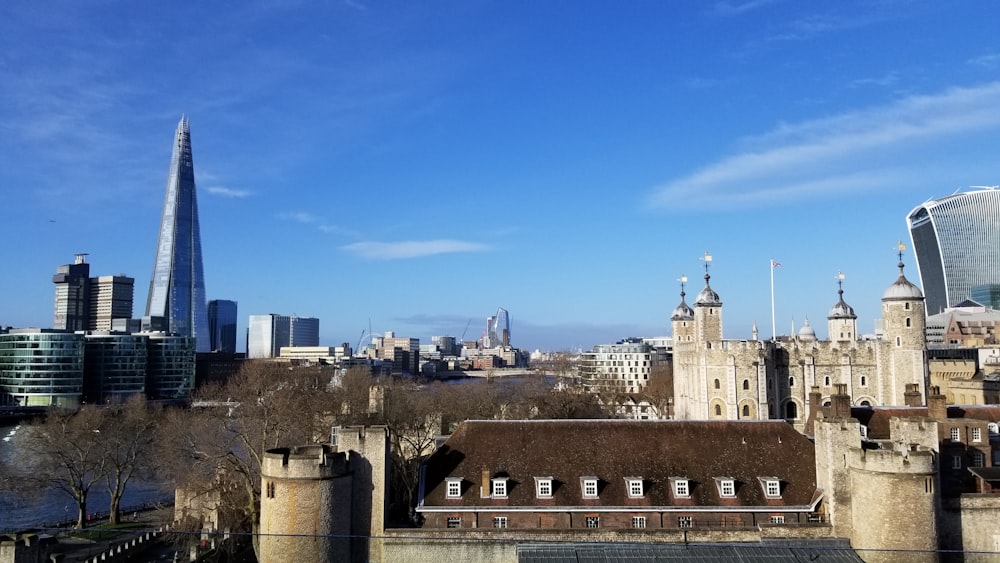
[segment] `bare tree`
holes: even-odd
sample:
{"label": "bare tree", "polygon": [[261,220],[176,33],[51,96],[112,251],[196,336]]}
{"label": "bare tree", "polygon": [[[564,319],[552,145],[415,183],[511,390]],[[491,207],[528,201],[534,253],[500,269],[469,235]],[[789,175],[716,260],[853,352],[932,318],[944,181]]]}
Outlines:
{"label": "bare tree", "polygon": [[120,505],[128,484],[133,477],[141,473],[149,473],[159,409],[155,408],[151,411],[143,395],[135,395],[123,404],[114,404],[107,408],[100,427],[100,453],[104,461],[104,477],[110,497],[109,523],[117,525],[120,521]]}
{"label": "bare tree", "polygon": [[673,367],[671,363],[663,362],[653,366],[651,370],[649,382],[645,388],[643,395],[649,400],[651,405],[657,410],[658,414],[661,418],[673,418],[672,408],[674,395],[673,384]]}
{"label": "bare tree", "polygon": [[261,462],[265,451],[277,447],[329,440],[329,423],[321,414],[332,406],[328,392],[329,372],[316,367],[291,367],[285,364],[258,361],[246,363],[227,384],[214,390],[211,395],[198,397],[217,406],[192,412],[175,411],[165,418],[160,438],[166,466],[180,487],[192,495],[212,496],[215,515],[228,515],[231,521],[214,523],[230,529],[245,526],[253,533],[255,552],[258,546],[256,536],[259,524]]}
{"label": "bare tree", "polygon": [[24,435],[19,437],[19,447],[24,448],[23,463],[17,466],[19,480],[23,486],[37,491],[54,490],[62,491],[73,499],[77,507],[76,528],[83,528],[86,523],[88,496],[91,490],[104,476],[106,461],[100,448],[101,430],[107,413],[96,407],[86,407],[75,413],[69,410],[51,410],[44,419],[32,423],[23,428]]}

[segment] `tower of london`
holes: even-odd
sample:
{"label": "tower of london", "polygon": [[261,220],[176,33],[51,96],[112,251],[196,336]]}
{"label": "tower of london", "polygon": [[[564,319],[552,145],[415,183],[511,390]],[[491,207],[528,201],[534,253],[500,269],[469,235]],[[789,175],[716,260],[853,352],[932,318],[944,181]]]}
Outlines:
{"label": "tower of london", "polygon": [[[808,319],[798,332],[787,339],[759,340],[755,331],[750,340],[725,339],[723,335],[723,301],[710,285],[710,276],[706,267],[705,286],[698,294],[692,307],[687,304],[682,286],[680,303],[671,314],[674,349],[675,416],[679,419],[702,420],[785,419],[801,431],[805,431],[809,414],[828,404],[837,384],[843,384],[856,406],[903,405],[907,384],[918,384],[922,395],[926,392],[924,361],[926,353],[924,298],[920,289],[906,279],[900,260],[898,278],[884,291],[882,299],[882,332],[873,339],[859,338],[855,310],[845,302],[842,280],[838,282],[838,296],[827,317],[829,340],[819,340]],[[810,405],[809,394],[813,387],[819,388],[820,404]]]}

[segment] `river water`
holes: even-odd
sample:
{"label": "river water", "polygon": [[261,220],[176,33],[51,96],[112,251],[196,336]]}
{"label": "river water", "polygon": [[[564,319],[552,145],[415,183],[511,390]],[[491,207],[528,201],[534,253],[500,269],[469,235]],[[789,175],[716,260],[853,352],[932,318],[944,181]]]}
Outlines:
{"label": "river water", "polygon": [[[22,497],[16,493],[17,483],[5,480],[0,475],[0,533],[43,525],[60,525],[70,521],[75,522],[77,515],[75,501],[66,493],[54,490],[39,497]],[[133,479],[129,484],[122,502],[123,509],[160,502],[173,502],[173,491],[165,490],[156,484],[144,482]],[[17,463],[19,454],[18,442],[25,435],[15,426],[0,426],[0,466],[11,463]],[[101,481],[93,487],[88,496],[88,513],[106,513],[109,508],[109,494]]]}

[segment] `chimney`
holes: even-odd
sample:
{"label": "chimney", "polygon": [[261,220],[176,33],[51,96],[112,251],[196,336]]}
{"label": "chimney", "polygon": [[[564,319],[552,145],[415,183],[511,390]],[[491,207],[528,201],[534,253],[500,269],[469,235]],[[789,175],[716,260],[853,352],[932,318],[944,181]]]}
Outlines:
{"label": "chimney", "polygon": [[830,417],[836,419],[846,419],[851,418],[851,397],[847,393],[847,384],[838,383],[834,385],[835,389],[834,394],[831,395],[831,400]]}
{"label": "chimney", "polygon": [[490,472],[488,468],[484,467],[482,470],[481,479],[481,498],[490,498],[492,491],[492,486],[491,481]]}
{"label": "chimney", "polygon": [[820,408],[821,409],[822,396],[818,386],[812,386],[809,393],[807,409],[808,409],[808,416],[805,427],[805,435],[814,435],[814,427],[817,417],[821,416]]}
{"label": "chimney", "polygon": [[909,407],[917,407],[922,406],[922,397],[919,388],[919,384],[912,383],[907,385],[906,383],[904,395],[904,404]]}
{"label": "chimney", "polygon": [[946,396],[942,395],[938,386],[931,386],[927,401],[927,407],[928,411],[927,416],[932,419],[941,420],[947,419],[947,400]]}

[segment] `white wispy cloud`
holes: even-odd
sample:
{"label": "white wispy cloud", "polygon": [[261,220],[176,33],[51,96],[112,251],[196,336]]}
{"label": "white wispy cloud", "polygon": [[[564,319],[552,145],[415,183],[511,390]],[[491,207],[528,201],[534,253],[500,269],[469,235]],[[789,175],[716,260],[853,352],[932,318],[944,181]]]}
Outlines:
{"label": "white wispy cloud", "polygon": [[991,69],[1000,67],[1000,53],[993,53],[980,56],[967,60],[966,63],[972,65]]}
{"label": "white wispy cloud", "polygon": [[719,2],[714,5],[712,9],[712,13],[719,16],[728,17],[738,16],[758,9],[774,3],[777,0],[748,0],[743,2],[725,1]]}
{"label": "white wispy cloud", "polygon": [[305,224],[311,224],[319,222],[319,218],[307,212],[283,212],[278,215],[279,219],[297,222]]}
{"label": "white wispy cloud", "polygon": [[448,253],[481,252],[490,249],[486,245],[464,241],[444,239],[437,240],[386,242],[366,241],[349,244],[341,247],[342,249],[366,259],[375,260],[386,260],[414,258]]}
{"label": "white wispy cloud", "polygon": [[935,95],[912,96],[887,105],[794,124],[785,124],[746,143],[751,147],[742,152],[722,159],[690,174],[670,181],[654,190],[649,202],[656,208],[688,208],[707,201],[719,206],[733,207],[770,204],[823,196],[833,192],[856,191],[898,184],[900,180],[912,180],[919,165],[909,153],[939,143],[950,142],[961,136],[1000,128],[1000,82],[969,88],[954,88]]}
{"label": "white wispy cloud", "polygon": [[216,195],[223,197],[234,198],[243,198],[249,196],[251,192],[244,190],[230,188],[222,186],[212,186],[205,189],[209,194]]}

